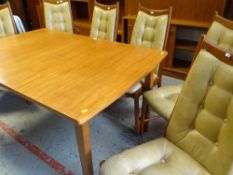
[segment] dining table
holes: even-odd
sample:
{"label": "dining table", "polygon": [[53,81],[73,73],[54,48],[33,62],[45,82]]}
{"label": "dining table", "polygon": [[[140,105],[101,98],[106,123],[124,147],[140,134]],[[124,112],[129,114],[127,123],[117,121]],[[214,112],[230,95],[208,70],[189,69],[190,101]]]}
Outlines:
{"label": "dining table", "polygon": [[89,121],[108,106],[122,96],[137,83],[145,78],[144,90],[150,89],[153,85],[154,68],[158,64],[167,56],[167,52],[154,49],[140,47],[122,43],[103,40],[92,39],[86,36],[52,30],[43,28],[16,35],[0,38],[0,85],[10,90],[29,101],[36,103],[69,119],[74,123],[77,142],[83,175],[93,175],[92,155],[91,142],[89,130]]}

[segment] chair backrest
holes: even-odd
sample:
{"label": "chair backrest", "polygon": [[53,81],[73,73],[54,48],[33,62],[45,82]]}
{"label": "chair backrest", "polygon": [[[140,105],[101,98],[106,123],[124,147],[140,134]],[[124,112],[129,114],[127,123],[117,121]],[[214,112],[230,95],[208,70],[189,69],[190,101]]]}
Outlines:
{"label": "chair backrest", "polygon": [[213,42],[220,47],[222,47],[228,50],[233,51],[233,21],[226,19],[220,16],[216,13],[214,17],[213,16],[213,21],[207,33],[207,39]]}
{"label": "chair backrest", "polygon": [[5,4],[1,4],[0,7],[0,37],[11,35],[13,35],[17,33],[15,24],[13,20],[12,13],[10,6],[10,5],[7,1]]}
{"label": "chair backrest", "polygon": [[233,53],[222,49],[211,44],[203,37],[203,38],[199,45],[197,52],[195,61],[187,77],[172,114],[167,128],[166,137],[197,161],[213,175],[228,175],[232,174],[233,168]]}
{"label": "chair backrest", "polygon": [[94,39],[102,39],[109,40],[111,41],[116,40],[117,34],[118,23],[119,9],[119,2],[115,3],[117,4],[110,5],[106,5],[95,2],[93,13],[92,21],[91,26],[90,37]]}
{"label": "chair backrest", "polygon": [[68,0],[43,0],[44,17],[45,21],[45,27],[49,29],[53,29],[65,32],[68,32],[73,33],[73,23],[71,11],[70,1]]}
{"label": "chair backrest", "polygon": [[[161,10],[154,10],[146,8],[140,5],[139,4],[139,9],[133,29],[133,30],[130,43],[134,45],[139,46],[150,48],[153,48],[161,50],[166,49],[167,45],[168,37],[170,26],[170,21],[172,12],[172,8],[171,7],[167,9]],[[158,66],[155,71],[155,73],[157,73],[159,77],[162,75],[162,68],[161,63],[158,69]]]}

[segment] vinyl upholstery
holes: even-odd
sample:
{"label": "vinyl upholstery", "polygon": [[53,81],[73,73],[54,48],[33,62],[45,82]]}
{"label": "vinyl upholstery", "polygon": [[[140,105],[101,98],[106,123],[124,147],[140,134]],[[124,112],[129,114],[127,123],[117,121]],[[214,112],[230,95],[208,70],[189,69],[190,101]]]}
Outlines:
{"label": "vinyl upholstery", "polygon": [[12,35],[16,34],[15,33],[14,27],[11,15],[11,13],[8,7],[6,7],[0,10],[0,37]]}
{"label": "vinyl upholstery", "polygon": [[[170,140],[187,153],[209,171],[212,175],[227,175],[232,167],[233,165],[233,138],[232,140],[233,132],[233,67],[218,60],[210,53],[204,50],[202,50],[197,57],[183,86],[181,93],[179,97],[167,131],[167,136]],[[203,74],[203,69],[206,72]]]}
{"label": "vinyl upholstery", "polygon": [[154,16],[148,14],[142,11],[139,11],[136,19],[132,34],[131,40],[131,44],[138,46],[140,46],[150,48],[155,48],[161,50],[163,49],[164,42],[167,25],[168,15]]}
{"label": "vinyl upholstery", "polygon": [[[145,97],[147,100],[150,106],[161,116],[167,119],[170,117],[172,110],[172,106],[174,106],[182,88],[182,86],[181,85],[175,86],[175,85],[168,88],[166,87],[161,87],[158,89],[154,89],[146,93]],[[207,33],[207,37],[209,41],[211,41],[220,47],[224,48],[230,51],[233,51],[233,30],[216,21],[214,21],[211,25]],[[173,97],[172,99],[169,97]]]}
{"label": "vinyl upholstery", "polygon": [[220,47],[224,48],[230,51],[233,51],[233,30],[228,28],[222,24],[216,21],[214,21],[211,26],[209,30],[208,29],[207,37],[208,39],[216,44]]}
{"label": "vinyl upholstery", "polygon": [[94,7],[92,22],[91,26],[90,37],[94,39],[103,39],[113,41],[114,39],[114,35],[116,28],[116,21],[117,9],[103,9],[97,6]]}
{"label": "vinyl upholstery", "polygon": [[[233,93],[233,67],[222,62],[209,52],[205,50],[201,50],[198,55],[190,71],[179,96],[167,129],[166,137],[154,140],[125,151],[112,157],[103,163],[100,170],[100,175],[153,175],[157,174],[162,175],[232,175],[233,171]],[[205,74],[202,73],[205,69]]]}
{"label": "vinyl upholstery", "polygon": [[[164,46],[166,30],[167,28],[168,15],[153,16],[142,11],[139,11],[135,22],[131,38],[131,44],[137,46],[149,48],[154,48],[160,50],[162,50]],[[133,93],[138,89],[134,87],[139,87],[139,83],[129,90],[129,93]],[[157,76],[158,70],[158,65],[155,69],[155,77],[159,77]]]}
{"label": "vinyl upholstery", "polygon": [[58,30],[64,32],[68,32],[73,33],[72,14],[71,16],[70,6],[68,1],[64,2],[55,4],[54,3],[44,2],[44,7],[45,23],[45,27],[49,29],[53,29]]}
{"label": "vinyl upholstery", "polygon": [[170,116],[177,100],[177,99],[182,87],[182,85],[178,85],[176,86],[166,86],[148,91],[144,93],[144,97],[146,98],[148,103],[149,103],[151,108],[155,111],[161,116],[162,116],[167,119],[169,119]]}

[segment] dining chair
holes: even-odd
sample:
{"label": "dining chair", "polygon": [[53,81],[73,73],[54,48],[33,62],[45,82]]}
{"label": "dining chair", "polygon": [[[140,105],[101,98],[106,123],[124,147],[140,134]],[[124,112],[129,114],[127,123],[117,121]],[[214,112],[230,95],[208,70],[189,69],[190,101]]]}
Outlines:
{"label": "dining chair", "polygon": [[0,4],[0,37],[2,37],[16,34],[17,32],[16,27],[14,22],[11,8],[9,2],[7,1],[6,3],[2,4]]}
{"label": "dining chair", "polygon": [[233,96],[233,52],[228,51],[214,45],[203,37],[202,41],[199,45],[198,53],[185,81],[168,125],[165,136],[148,142],[122,152],[111,157],[102,163],[100,167],[100,175],[232,175],[233,171]]}
{"label": "dining chair", "polygon": [[[165,86],[149,91],[145,97],[145,99],[149,105],[152,110],[158,113],[159,116],[165,118],[167,121],[170,117],[178,97],[182,88],[182,83],[181,85]],[[231,21],[220,16],[216,13],[213,18],[213,21],[207,33],[207,39],[220,47],[224,48],[230,51],[233,51],[233,21]],[[152,117],[146,116],[146,121],[142,120],[142,125],[146,125],[144,123],[158,117]],[[142,129],[141,132],[143,133]]]}
{"label": "dining chair", "polygon": [[101,39],[113,41],[116,40],[117,36],[119,9],[119,2],[118,2],[115,4],[111,5],[107,5],[98,3],[95,1],[94,7],[92,20],[90,33],[90,37],[94,39]]}
{"label": "dining chair", "polygon": [[[168,9],[158,10],[154,10],[146,8],[140,5],[139,4],[139,9],[133,29],[130,44],[136,46],[156,49],[161,50],[165,50],[167,47],[167,43],[170,25],[170,21],[172,12],[172,8],[170,6]],[[126,96],[132,97],[134,100],[134,108],[135,128],[135,134],[139,134],[140,129],[139,106],[139,98],[143,91],[143,82],[144,80],[140,81],[142,82],[139,82],[126,93]],[[161,84],[162,70],[164,63],[163,61],[162,63],[161,63],[155,67],[154,72],[154,77],[153,84],[156,85],[160,86]]]}
{"label": "dining chair", "polygon": [[71,9],[70,1],[68,0],[43,0],[44,19],[45,21],[44,23],[46,28],[59,31],[73,33],[73,23]]}

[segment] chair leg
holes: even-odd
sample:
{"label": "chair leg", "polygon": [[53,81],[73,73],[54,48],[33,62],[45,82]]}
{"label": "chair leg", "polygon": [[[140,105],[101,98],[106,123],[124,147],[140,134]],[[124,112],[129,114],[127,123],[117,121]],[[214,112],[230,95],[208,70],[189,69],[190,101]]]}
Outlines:
{"label": "chair leg", "polygon": [[140,134],[143,134],[148,128],[148,123],[144,121],[147,119],[148,119],[149,107],[149,106],[145,99],[143,98],[142,108],[141,119],[141,123]]}
{"label": "chair leg", "polygon": [[28,105],[32,105],[32,102],[26,99],[25,98],[25,103]]}
{"label": "chair leg", "polygon": [[157,84],[158,88],[161,87],[161,81]]}
{"label": "chair leg", "polygon": [[135,121],[135,131],[136,135],[139,135],[140,133],[140,127],[139,112],[139,95],[140,94],[136,93],[134,95],[134,107]]}

